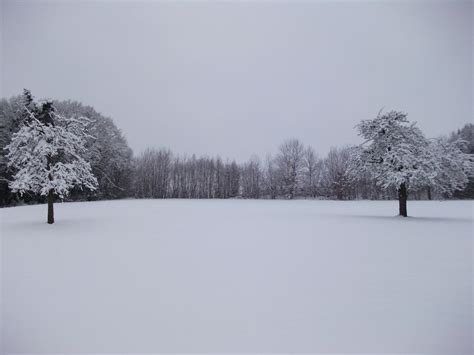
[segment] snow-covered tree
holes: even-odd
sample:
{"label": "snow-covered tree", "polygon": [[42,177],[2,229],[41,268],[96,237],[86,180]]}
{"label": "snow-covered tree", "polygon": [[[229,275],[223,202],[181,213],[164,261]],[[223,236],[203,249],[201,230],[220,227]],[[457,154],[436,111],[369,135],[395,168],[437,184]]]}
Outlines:
{"label": "snow-covered tree", "polygon": [[[468,143],[467,144],[463,144],[462,149],[463,152],[468,154],[472,157],[474,157],[474,124],[470,123],[459,129],[450,135],[448,141],[453,142],[460,139]],[[463,190],[457,191],[452,195],[456,198],[461,198],[474,199],[474,176],[471,176],[467,185]]]}
{"label": "snow-covered tree", "polygon": [[430,175],[429,187],[441,194],[449,197],[457,190],[463,190],[469,182],[469,177],[473,177],[473,169],[474,155],[463,152],[468,144],[465,140],[459,139],[451,141],[441,138],[432,141],[429,146],[436,173]]}
{"label": "snow-covered tree", "polygon": [[84,117],[68,118],[55,112],[51,100],[35,104],[35,110],[26,109],[29,116],[22,127],[13,135],[10,143],[6,146],[8,165],[16,170],[9,185],[13,192],[18,192],[22,194],[28,191],[48,197],[48,224],[54,223],[54,212],[53,205],[55,195],[62,199],[67,196],[73,187],[85,188],[95,190],[98,182],[92,173],[90,164],[83,157],[86,151],[85,145],[86,141],[86,127],[91,121]]}
{"label": "snow-covered tree", "polygon": [[[111,199],[127,197],[131,195],[132,171],[132,151],[129,147],[125,138],[120,129],[116,126],[111,118],[104,116],[91,107],[77,102],[76,101],[52,101],[57,113],[67,117],[85,117],[93,121],[87,127],[87,132],[93,138],[86,138],[86,144],[87,152],[84,157],[91,165],[93,174],[98,180],[98,188],[91,197],[95,199]],[[75,189],[68,199],[79,199],[84,198],[86,194]]]}
{"label": "snow-covered tree", "polygon": [[405,113],[392,111],[384,114],[380,113],[375,119],[361,121],[357,126],[359,134],[365,141],[358,147],[354,149],[352,159],[353,171],[357,174],[368,173],[375,179],[377,184],[383,188],[395,187],[398,191],[399,207],[399,215],[407,217],[407,199],[409,190],[416,190],[427,186],[431,186],[444,193],[449,193],[466,185],[472,164],[467,156],[459,150],[458,144],[444,144],[428,140],[414,123],[409,122]]}

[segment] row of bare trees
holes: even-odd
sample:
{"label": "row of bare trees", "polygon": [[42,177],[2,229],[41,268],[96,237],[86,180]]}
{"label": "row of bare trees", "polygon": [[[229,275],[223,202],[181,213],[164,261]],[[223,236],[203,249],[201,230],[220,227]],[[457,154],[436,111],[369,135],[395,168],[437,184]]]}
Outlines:
{"label": "row of bare trees", "polygon": [[237,197],[240,192],[240,184],[241,170],[235,162],[222,162],[221,158],[195,157],[182,157],[178,156],[174,157],[169,149],[148,149],[134,160],[134,174],[133,191],[135,196],[141,198],[226,198]]}
{"label": "row of bare trees", "polygon": [[255,199],[262,198],[288,198],[332,198],[342,200],[361,198],[376,199],[390,197],[390,192],[383,191],[376,186],[374,181],[367,177],[351,178],[350,171],[350,147],[332,148],[326,157],[320,158],[311,146],[306,146],[296,138],[282,142],[276,154],[267,156],[263,162],[256,156],[241,164],[231,161],[224,161],[219,157],[176,156],[168,149],[148,149],[134,159],[133,196],[140,198],[234,198],[238,197]]}

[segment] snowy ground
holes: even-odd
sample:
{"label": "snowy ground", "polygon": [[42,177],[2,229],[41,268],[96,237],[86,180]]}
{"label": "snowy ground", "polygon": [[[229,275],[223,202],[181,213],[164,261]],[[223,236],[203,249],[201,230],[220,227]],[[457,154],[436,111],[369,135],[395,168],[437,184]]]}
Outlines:
{"label": "snowy ground", "polygon": [[46,205],[1,209],[3,312],[3,344],[5,352],[389,352],[397,353],[416,352],[472,353],[472,314],[473,202],[409,202],[409,212],[413,217],[406,219],[395,217],[398,203],[393,202],[151,200],[56,204],[56,225],[46,225]]}

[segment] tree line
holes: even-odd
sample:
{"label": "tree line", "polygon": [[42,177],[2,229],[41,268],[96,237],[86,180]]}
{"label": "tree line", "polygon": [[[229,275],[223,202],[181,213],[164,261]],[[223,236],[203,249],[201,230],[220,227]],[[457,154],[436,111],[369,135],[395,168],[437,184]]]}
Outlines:
{"label": "tree line", "polygon": [[[358,169],[354,166],[354,147],[348,146],[331,148],[328,154],[321,158],[313,148],[296,139],[290,139],[284,142],[273,153],[263,157],[254,156],[244,163],[213,156],[178,155],[165,148],[150,148],[134,156],[123,134],[115,125],[112,119],[104,116],[90,107],[74,101],[51,101],[51,110],[65,117],[85,117],[89,122],[86,127],[84,160],[90,164],[91,171],[97,180],[97,189],[91,190],[74,187],[64,199],[69,201],[127,198],[246,198],[257,199],[261,198],[276,199],[311,198],[344,200],[361,199],[397,199],[400,193],[398,184],[382,184],[374,173],[375,166]],[[26,203],[46,202],[46,197],[26,192],[21,195],[11,190],[11,182],[16,169],[9,165],[5,148],[11,143],[13,137],[25,124],[35,104],[30,92],[26,90],[22,95],[0,100],[0,204],[4,206]],[[439,183],[428,177],[410,186],[410,198],[414,199],[451,198],[451,191],[438,189]],[[461,129],[442,139],[447,144],[461,139],[467,142],[458,146],[466,154],[474,154],[474,125],[468,124]],[[471,175],[467,187],[453,193],[455,198],[474,198],[474,182]],[[447,174],[444,179],[457,178]],[[409,128],[396,132],[411,132]]]}
{"label": "tree line", "polygon": [[355,181],[350,177],[350,147],[332,148],[326,158],[319,158],[312,146],[306,146],[297,139],[290,139],[282,143],[274,155],[269,155],[263,160],[254,155],[246,162],[239,164],[234,161],[223,161],[219,156],[213,157],[182,156],[173,154],[169,149],[147,149],[133,160],[134,170],[132,186],[133,190],[132,196],[140,198],[248,198],[253,199],[266,198],[270,199],[283,198],[289,199],[298,198],[321,198],[346,200],[360,198],[390,198],[392,194],[377,188],[371,180],[362,178]]}

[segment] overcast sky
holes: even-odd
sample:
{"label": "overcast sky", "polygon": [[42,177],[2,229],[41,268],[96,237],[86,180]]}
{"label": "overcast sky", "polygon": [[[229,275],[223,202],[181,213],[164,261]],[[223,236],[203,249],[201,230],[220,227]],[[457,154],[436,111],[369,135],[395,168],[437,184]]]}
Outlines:
{"label": "overcast sky", "polygon": [[473,7],[470,1],[418,2],[356,2],[352,1],[320,2],[145,2],[79,1],[75,2],[27,1],[2,1],[2,61],[1,96],[6,97],[19,94],[25,86],[38,98],[73,99],[92,106],[104,115],[112,117],[124,133],[136,154],[147,146],[168,147],[179,153],[217,154],[242,161],[255,153],[263,157],[268,152],[274,152],[283,139],[294,137],[314,146],[322,156],[332,146],[359,142],[354,126],[359,120],[374,117],[382,107],[404,111],[430,136],[447,133],[473,120]]}

